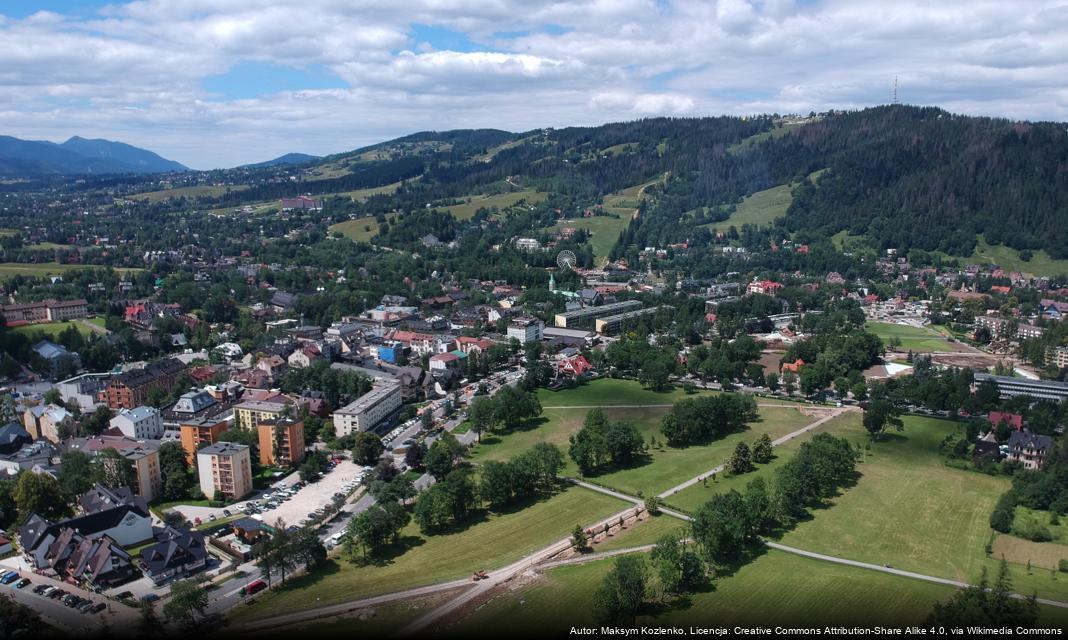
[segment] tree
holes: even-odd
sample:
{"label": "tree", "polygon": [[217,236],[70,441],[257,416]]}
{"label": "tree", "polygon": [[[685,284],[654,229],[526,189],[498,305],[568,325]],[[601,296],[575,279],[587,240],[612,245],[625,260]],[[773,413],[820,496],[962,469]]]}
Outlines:
{"label": "tree", "polygon": [[868,408],[864,411],[863,424],[873,440],[877,440],[888,427],[892,427],[899,431],[903,430],[903,423],[900,417],[900,411],[887,399],[875,399],[870,402]]}
{"label": "tree", "polygon": [[1038,620],[1039,614],[1038,604],[1034,596],[1024,599],[1013,598],[1012,585],[1006,561],[1002,559],[994,586],[989,584],[985,566],[978,584],[958,589],[948,601],[935,604],[926,624],[953,627],[963,627],[967,625],[979,625],[990,628],[1013,627],[1032,628]]}
{"label": "tree", "polygon": [[494,507],[500,507],[511,501],[513,497],[513,473],[507,464],[497,461],[488,461],[482,465],[480,476],[480,495],[482,499]]}
{"label": "tree", "polygon": [[355,441],[352,450],[353,460],[359,464],[366,466],[375,466],[385,450],[380,437],[373,433],[368,431],[359,432],[355,437]]}
{"label": "tree", "polygon": [[650,555],[650,560],[657,575],[661,591],[666,594],[675,595],[683,593],[693,588],[703,579],[705,571],[703,562],[683,541],[681,535],[675,534],[670,534],[660,538],[657,542]]}
{"label": "tree", "polygon": [[163,605],[163,612],[166,619],[171,622],[186,628],[195,626],[198,616],[203,616],[208,604],[208,596],[206,591],[193,579],[177,581],[171,587],[171,598]]}
{"label": "tree", "polygon": [[193,481],[189,466],[188,456],[179,442],[165,442],[159,446],[159,457],[161,476],[163,481],[162,494],[165,501],[177,501],[188,497]]}
{"label": "tree", "polygon": [[582,552],[588,548],[588,537],[585,531],[581,525],[577,524],[573,528],[571,537],[572,543],[572,548],[577,551]]}
{"label": "tree", "polygon": [[14,491],[14,497],[18,510],[20,522],[25,522],[31,513],[35,513],[49,520],[56,520],[67,515],[69,510],[64,494],[57,480],[47,473],[37,473],[30,471],[23,471],[18,476]]}
{"label": "tree", "polygon": [[474,399],[470,406],[468,414],[468,419],[471,425],[471,430],[477,434],[479,441],[482,433],[492,429],[494,424],[496,411],[495,401],[492,397],[486,396],[479,396]]}
{"label": "tree", "polygon": [[418,469],[423,467],[424,462],[427,451],[426,445],[422,442],[417,441],[407,448],[404,459],[407,466],[413,469]]}
{"label": "tree", "polygon": [[58,481],[65,495],[72,500],[88,491],[92,488],[94,480],[94,470],[91,456],[81,451],[72,450],[62,455]]}
{"label": "tree", "polygon": [[726,466],[727,471],[733,475],[740,475],[753,470],[752,455],[748,446],[743,442],[739,442],[736,446]]}
{"label": "tree", "polygon": [[643,558],[639,556],[627,555],[617,559],[613,567],[605,577],[594,598],[594,616],[598,621],[607,623],[623,620],[633,621],[645,600],[648,586],[647,567]]}
{"label": "tree", "polygon": [[765,433],[759,437],[752,450],[752,457],[754,463],[765,464],[771,461],[774,457],[772,441],[769,435]]}
{"label": "tree", "polygon": [[775,392],[779,389],[779,377],[777,373],[772,372],[767,374],[765,381],[765,385],[767,386],[770,391]]}
{"label": "tree", "polygon": [[136,478],[136,474],[133,462],[114,449],[106,449],[97,453],[93,460],[94,476],[95,481],[105,486],[113,489],[132,486]]}
{"label": "tree", "polygon": [[91,413],[83,417],[80,424],[83,432],[89,435],[98,435],[108,429],[113,415],[112,411],[105,405],[101,405]]}
{"label": "tree", "polygon": [[427,453],[424,459],[424,465],[428,473],[432,475],[435,479],[440,480],[452,471],[454,463],[454,458],[447,445],[439,439],[432,444]]}
{"label": "tree", "polygon": [[691,523],[693,537],[701,550],[704,557],[709,563],[723,563],[736,559],[741,553],[753,534],[748,521],[746,506],[742,496],[735,489],[725,493],[715,495],[698,509]]}
{"label": "tree", "polygon": [[357,541],[363,549],[364,559],[397,540],[400,530],[407,525],[409,517],[406,511],[398,504],[394,502],[381,505],[373,505],[352,519],[347,527],[353,541]]}

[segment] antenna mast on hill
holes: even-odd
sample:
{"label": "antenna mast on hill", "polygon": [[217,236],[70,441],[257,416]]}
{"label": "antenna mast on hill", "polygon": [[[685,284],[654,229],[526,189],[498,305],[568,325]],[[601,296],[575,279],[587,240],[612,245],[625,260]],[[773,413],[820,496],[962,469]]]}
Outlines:
{"label": "antenna mast on hill", "polygon": [[898,78],[895,74],[892,91],[892,104],[898,104]]}

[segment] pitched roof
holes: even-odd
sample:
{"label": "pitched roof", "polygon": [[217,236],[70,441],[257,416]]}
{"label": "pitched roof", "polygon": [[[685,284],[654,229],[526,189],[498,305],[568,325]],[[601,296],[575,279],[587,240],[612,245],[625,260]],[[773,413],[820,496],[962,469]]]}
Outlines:
{"label": "pitched roof", "polygon": [[203,561],[207,555],[204,536],[201,532],[191,530],[187,531],[168,526],[157,538],[158,542],[142,550],[141,558],[150,574],[155,575],[170,569],[176,569],[192,563]]}

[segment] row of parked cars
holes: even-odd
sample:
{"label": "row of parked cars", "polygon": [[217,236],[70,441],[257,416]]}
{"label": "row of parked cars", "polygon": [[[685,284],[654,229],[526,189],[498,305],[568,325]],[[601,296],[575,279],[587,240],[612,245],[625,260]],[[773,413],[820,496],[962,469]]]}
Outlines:
{"label": "row of parked cars", "polygon": [[281,505],[281,503],[288,500],[305,485],[302,480],[289,487],[279,489],[273,492],[264,493],[259,499],[253,501],[251,500],[243,504],[240,508],[246,515],[250,515],[274,509]]}
{"label": "row of parked cars", "polygon": [[[35,594],[58,601],[68,607],[84,613],[98,613],[104,610],[107,606],[102,602],[95,603],[91,600],[68,592],[55,586],[46,584],[40,584],[31,589]],[[10,571],[0,576],[0,585],[10,585],[17,589],[22,589],[32,584],[30,578],[22,578],[17,571]]]}

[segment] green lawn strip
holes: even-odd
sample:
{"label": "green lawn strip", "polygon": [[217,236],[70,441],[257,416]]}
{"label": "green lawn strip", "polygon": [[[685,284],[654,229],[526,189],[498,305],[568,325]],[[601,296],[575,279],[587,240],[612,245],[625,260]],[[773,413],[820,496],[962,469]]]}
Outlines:
{"label": "green lawn strip", "polygon": [[[648,605],[636,625],[694,625],[824,626],[829,624],[897,626],[922,623],[936,601],[948,599],[954,591],[951,587],[801,557],[771,550],[729,575],[715,580],[714,590],[694,594],[676,606]],[[593,595],[615,560],[607,559],[584,564],[549,569],[541,579],[523,588],[512,590],[495,598],[458,623],[452,630],[479,636],[506,623],[510,628],[536,628],[548,635],[564,631],[573,626],[593,626]],[[1051,614],[1048,623],[1054,624],[1064,613],[1043,607],[1043,614]]]}
{"label": "green lawn strip", "polygon": [[326,568],[296,579],[279,591],[261,596],[255,604],[238,610],[235,615],[242,617],[268,616],[281,611],[298,610],[467,577],[476,570],[499,568],[569,536],[575,524],[586,526],[626,508],[628,503],[579,487],[571,487],[552,497],[529,506],[501,514],[491,514],[456,532],[427,536],[422,535],[414,522],[402,532],[403,551],[378,564],[363,566],[340,559],[332,562]]}
{"label": "green lawn strip", "polygon": [[787,462],[795,453],[803,443],[818,433],[827,433],[837,436],[847,436],[856,443],[863,445],[867,440],[866,436],[857,435],[862,415],[858,412],[847,412],[830,420],[817,429],[774,447],[775,458],[767,464],[758,464],[756,470],[740,475],[718,474],[716,479],[694,485],[666,499],[666,505],[691,513],[695,511],[715,494],[734,490],[742,492],[746,484],[759,477],[764,479],[770,487],[774,480],[775,470]]}
{"label": "green lawn strip", "polygon": [[[336,231],[341,233],[346,237],[355,242],[369,242],[378,232],[379,225],[374,217],[367,217],[344,221],[330,226],[329,231]],[[386,216],[387,221],[391,220],[397,214],[391,214]]]}

